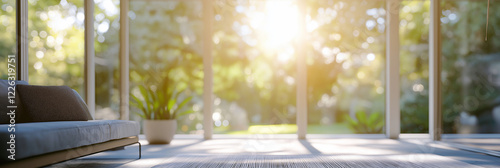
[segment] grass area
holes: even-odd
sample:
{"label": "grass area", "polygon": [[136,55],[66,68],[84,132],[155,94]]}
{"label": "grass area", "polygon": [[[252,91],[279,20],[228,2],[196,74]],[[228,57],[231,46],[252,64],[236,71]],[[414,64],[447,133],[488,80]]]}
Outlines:
{"label": "grass area", "polygon": [[339,124],[327,125],[308,125],[307,132],[309,134],[356,134],[349,128],[348,124],[340,123]]}
{"label": "grass area", "polygon": [[[230,131],[228,127],[215,127],[213,131],[217,134],[231,134],[235,135],[250,134],[295,134],[297,131],[297,126],[294,124],[280,124],[278,125],[253,125],[249,126],[248,130],[236,131]],[[307,132],[309,134],[353,134],[353,133],[346,124],[340,123],[342,124],[324,125],[308,125]]]}

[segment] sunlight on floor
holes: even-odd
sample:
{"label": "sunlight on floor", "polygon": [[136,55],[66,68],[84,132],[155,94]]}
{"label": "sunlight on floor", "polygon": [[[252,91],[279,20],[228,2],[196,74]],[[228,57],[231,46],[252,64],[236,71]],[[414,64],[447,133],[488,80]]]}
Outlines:
{"label": "sunlight on floor", "polygon": [[178,135],[170,145],[149,145],[141,135],[142,153],[142,159],[138,159],[138,145],[132,145],[123,150],[104,152],[85,157],[56,164],[48,167],[146,167],[163,166],[168,167],[173,164],[182,166],[188,163],[196,165],[213,164],[210,159],[219,160],[220,164],[226,164],[226,161],[236,164],[246,164],[245,158],[250,158],[260,163],[281,164],[280,160],[287,162],[297,162],[298,165],[307,164],[303,157],[327,164],[338,162],[342,164],[349,164],[353,160],[360,162],[374,160],[381,163],[388,162],[400,164],[426,163],[434,165],[446,163],[456,165],[464,165],[471,168],[470,164],[486,167],[493,167],[500,165],[500,161],[498,158],[456,149],[437,144],[424,139],[409,139],[393,140],[373,135],[371,139],[339,136],[335,138],[311,138],[307,140],[296,140],[294,135],[282,136],[274,135],[272,138],[268,137],[253,135],[237,138],[226,135],[212,140],[204,140],[197,136],[189,135]]}

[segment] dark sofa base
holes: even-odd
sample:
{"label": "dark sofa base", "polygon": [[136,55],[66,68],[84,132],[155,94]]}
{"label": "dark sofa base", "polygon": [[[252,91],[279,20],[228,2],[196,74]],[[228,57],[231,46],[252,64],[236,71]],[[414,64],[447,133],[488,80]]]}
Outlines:
{"label": "dark sofa base", "polygon": [[61,162],[64,161],[104,151],[120,147],[131,145],[139,142],[139,160],[141,156],[141,149],[140,144],[137,136],[129,137],[120,139],[112,140],[106,142],[89,145],[60,151],[45,154],[27,158],[5,164],[6,165],[0,165],[0,167],[13,168],[17,168],[21,167],[25,168],[34,167],[39,167]]}

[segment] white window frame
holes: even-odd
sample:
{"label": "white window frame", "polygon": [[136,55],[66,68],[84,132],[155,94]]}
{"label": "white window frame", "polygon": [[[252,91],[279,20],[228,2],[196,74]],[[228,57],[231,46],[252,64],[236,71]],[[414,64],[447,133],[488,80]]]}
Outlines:
{"label": "white window frame", "polygon": [[400,90],[400,69],[399,65],[400,63],[399,59],[400,55],[399,46],[399,16],[400,0],[386,0],[386,7],[388,11],[386,13],[387,26],[386,33],[386,66],[385,70],[386,76],[385,98],[386,102],[385,109],[385,132],[387,137],[391,139],[398,139],[400,134]]}
{"label": "white window frame", "polygon": [[441,91],[441,53],[440,26],[441,22],[440,21],[440,0],[431,0],[430,11],[429,39],[429,134],[431,139],[437,141],[441,140],[442,128],[442,113],[441,108],[442,104]]}

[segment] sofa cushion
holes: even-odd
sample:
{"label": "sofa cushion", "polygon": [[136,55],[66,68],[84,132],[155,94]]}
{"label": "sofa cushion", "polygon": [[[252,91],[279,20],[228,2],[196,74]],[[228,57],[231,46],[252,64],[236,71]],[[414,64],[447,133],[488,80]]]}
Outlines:
{"label": "sofa cushion", "polygon": [[[22,116],[23,112],[23,107],[21,103],[21,101],[19,97],[19,94],[16,90],[15,97],[15,103],[10,105],[8,97],[8,92],[13,90],[8,90],[8,87],[10,87],[9,82],[8,80],[0,80],[0,112],[1,110],[0,117],[0,124],[5,124],[10,123],[10,116],[6,114],[8,113],[7,112],[13,109],[8,109],[7,106],[18,106],[15,110],[15,121],[16,123],[25,122],[26,119]],[[29,84],[25,81],[17,80],[16,82],[15,80],[15,85],[25,85]]]}
{"label": "sofa cushion", "polygon": [[[68,121],[46,122],[39,122],[16,124],[15,131],[16,160],[47,153],[99,143],[105,142],[110,140],[136,136],[139,134],[139,123],[132,121],[110,120],[92,120],[88,121]],[[6,143],[9,139],[8,125],[4,124],[0,126],[0,143],[0,148],[3,149],[7,149]],[[0,160],[5,160],[9,154],[6,150],[2,150],[0,153]]]}
{"label": "sofa cushion", "polygon": [[72,89],[67,86],[46,86],[24,85],[19,85],[18,88],[19,95],[24,108],[24,112],[29,118],[31,122],[61,121],[84,121],[88,120],[89,112],[87,108],[80,103],[80,98],[75,95]]}
{"label": "sofa cushion", "polygon": [[140,131],[140,126],[137,122],[133,121],[115,120],[102,120],[107,122],[109,122],[108,123],[110,127],[110,139],[118,139],[126,137],[134,136],[139,135]]}
{"label": "sofa cushion", "polygon": [[79,104],[83,107],[86,112],[87,110],[87,119],[90,120],[94,120],[93,116],[90,113],[88,109],[87,105],[83,99],[76,90],[72,89],[74,94],[78,99],[79,100]]}

